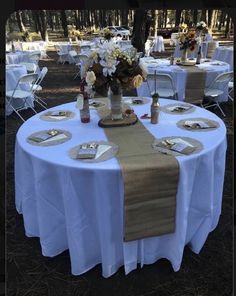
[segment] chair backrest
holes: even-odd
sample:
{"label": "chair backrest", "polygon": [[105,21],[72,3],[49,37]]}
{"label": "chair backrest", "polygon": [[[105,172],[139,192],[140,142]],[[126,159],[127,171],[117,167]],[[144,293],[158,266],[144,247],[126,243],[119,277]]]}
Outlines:
{"label": "chair backrest", "polygon": [[[171,89],[174,91],[172,92],[176,92],[176,89],[172,78],[169,74],[159,73],[160,74],[156,74],[156,83],[157,91],[158,93],[158,88],[162,88]],[[155,89],[155,75],[153,74],[148,74],[147,77],[148,85],[150,93],[152,93]],[[150,83],[151,82],[153,83]]]}
{"label": "chair backrest", "polygon": [[88,55],[84,54],[81,54],[77,55],[77,56],[80,62],[84,63],[88,62],[89,58]]}
{"label": "chair backrest", "polygon": [[12,97],[14,97],[14,95],[20,84],[27,83],[29,84],[30,88],[30,92],[32,91],[33,87],[33,86],[37,80],[38,78],[38,74],[34,74],[36,73],[32,74],[29,74],[23,75],[20,77],[19,78],[16,85],[14,91],[13,89]]}
{"label": "chair backrest", "polygon": [[229,71],[229,72],[222,73],[217,76],[212,82],[209,87],[206,88],[208,89],[212,89],[216,88],[216,90],[219,86],[219,84],[225,84],[223,83],[227,84],[232,80],[233,76],[233,71]]}
{"label": "chair backrest", "polygon": [[73,57],[77,56],[77,52],[74,50],[70,50],[69,53],[70,56]]}
{"label": "chair backrest", "polygon": [[18,82],[19,84],[24,83],[28,83],[32,84],[33,83],[37,80],[38,76],[38,74],[34,73],[35,74],[30,74],[22,75],[18,80]]}
{"label": "chair backrest", "polygon": [[37,69],[37,65],[35,63],[31,63],[21,62],[20,64],[25,66],[27,71],[27,72],[31,72],[35,73]]}
{"label": "chair backrest", "polygon": [[81,45],[80,47],[80,51],[83,52],[87,51],[91,49],[91,46],[89,45]]}
{"label": "chair backrest", "polygon": [[126,51],[126,52],[131,58],[135,58],[137,53],[137,49],[134,47],[130,47],[132,48],[128,48]]}
{"label": "chair backrest", "polygon": [[41,56],[41,52],[39,51],[37,52],[35,52],[31,53],[29,57],[31,61],[36,62],[38,62]]}

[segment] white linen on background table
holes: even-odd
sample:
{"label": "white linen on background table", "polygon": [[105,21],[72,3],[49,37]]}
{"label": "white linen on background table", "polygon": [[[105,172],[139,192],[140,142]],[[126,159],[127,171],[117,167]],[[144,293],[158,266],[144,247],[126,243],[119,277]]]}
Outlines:
{"label": "white linen on background table", "polygon": [[[185,101],[185,88],[187,76],[188,66],[185,67],[185,70],[177,65],[170,65],[170,61],[167,59],[156,59],[149,57],[147,58],[145,57],[140,59],[140,65],[146,70],[148,74],[154,74],[154,72],[168,74],[172,77],[174,83],[178,94],[178,101]],[[218,61],[214,61],[210,62],[203,62],[199,65],[196,65],[200,68],[206,68],[206,79],[205,88],[209,87],[212,81],[220,74],[229,71],[230,67],[229,64],[222,62],[218,62],[222,65],[213,65]],[[222,95],[218,96],[217,101],[222,102],[228,100],[228,84],[226,83],[218,86],[224,92]],[[137,96],[149,96],[150,92],[146,81],[137,89]],[[153,89],[152,87],[154,83],[154,79],[149,79],[149,86]]]}
{"label": "white linen on background table", "polygon": [[[97,264],[102,263],[102,275],[107,278],[117,271],[123,264],[126,274],[137,268],[137,264],[150,264],[161,258],[167,258],[171,263],[174,270],[178,271],[181,265],[185,245],[188,244],[195,253],[199,253],[205,242],[209,233],[216,227],[220,216],[225,166],[226,140],[226,129],[224,123],[214,114],[204,109],[197,107],[193,113],[182,115],[172,115],[161,112],[159,125],[152,125],[149,120],[141,120],[150,133],[159,138],[166,136],[187,136],[201,141],[204,146],[203,150],[198,154],[177,157],[180,169],[177,197],[176,222],[176,231],[170,234],[128,242],[123,242],[123,210],[124,194],[122,174],[116,157],[100,163],[86,163],[71,159],[68,152],[72,147],[84,142],[100,140],[107,140],[104,130],[97,125],[99,118],[96,110],[91,110],[91,122],[85,125],[80,122],[79,114],[74,102],[51,108],[53,110],[68,110],[78,113],[75,117],[67,121],[55,122],[44,121],[39,119],[40,113],[32,117],[21,126],[17,134],[15,150],[15,194],[17,211],[23,215],[25,232],[28,237],[39,237],[43,255],[53,257],[68,249],[70,254],[72,274],[79,275],[87,271]],[[37,131],[54,128],[63,129],[72,133],[72,139],[62,144],[56,146],[42,147],[31,145],[25,139],[31,134]],[[218,129],[207,132],[193,132],[181,129],[176,126],[176,122],[182,118],[204,117],[218,121],[220,125]],[[150,110],[150,104],[136,106],[132,106],[139,117]],[[163,106],[175,102],[162,98],[159,103]]]}
{"label": "white linen on background table", "polygon": [[30,56],[30,54],[33,52],[31,51],[17,51],[14,53],[11,52],[6,54],[6,64],[18,64],[22,62],[24,62],[31,63]]}
{"label": "white linen on background table", "polygon": [[[25,66],[23,65],[14,65],[12,63],[10,67],[6,66],[6,78],[5,76],[6,82],[6,91],[13,90],[15,89],[17,83],[19,78],[23,75],[27,75],[27,70]],[[33,96],[29,96],[31,97],[28,97],[26,103],[25,102],[25,107],[29,107],[29,106],[33,107],[34,105],[33,100],[34,102],[34,100]],[[22,106],[22,99],[15,99],[12,103],[13,107],[18,108],[16,107]],[[25,83],[20,85],[19,84],[19,89],[25,90],[29,92],[30,88],[29,84]],[[7,104],[6,103],[5,113],[8,117],[13,111],[11,107]]]}
{"label": "white linen on background table", "polygon": [[229,47],[221,46],[222,47],[217,47],[214,53],[212,58],[215,60],[223,61],[229,64],[230,66],[230,70],[233,71],[234,69],[233,63],[234,49],[233,47]]}

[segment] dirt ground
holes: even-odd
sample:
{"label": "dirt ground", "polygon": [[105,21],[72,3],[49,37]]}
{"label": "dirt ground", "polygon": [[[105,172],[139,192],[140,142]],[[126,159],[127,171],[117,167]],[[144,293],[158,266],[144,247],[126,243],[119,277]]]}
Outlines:
{"label": "dirt ground", "polygon": [[[112,276],[107,279],[102,277],[100,264],[81,276],[71,276],[69,252],[67,251],[53,258],[44,257],[41,252],[39,238],[29,238],[25,236],[22,216],[16,212],[14,201],[14,149],[16,132],[22,123],[18,117],[13,114],[7,118],[7,141],[6,145],[7,155],[6,159],[7,195],[7,296],[14,296],[101,296],[105,295],[114,296],[122,295],[129,296],[149,296],[153,295],[164,296],[232,296],[232,291],[233,209],[233,197],[232,188],[233,176],[232,172],[233,158],[233,105],[231,101],[221,105],[227,116],[223,118],[218,111],[212,110],[224,120],[227,128],[228,147],[222,209],[222,213],[218,226],[209,236],[199,255],[195,255],[186,245],[180,271],[174,272],[169,261],[164,259],[160,260],[153,264],[139,268],[126,276],[122,267]],[[76,70],[76,66],[67,64],[63,65],[56,64],[56,52],[49,51],[49,60],[40,61],[40,67],[46,65],[49,71],[42,85],[43,89],[42,95],[50,107],[64,103],[74,101],[78,92],[79,80],[72,80]],[[21,112],[25,119],[33,115],[30,110],[26,110]],[[36,111],[42,111],[41,107],[37,106]]]}

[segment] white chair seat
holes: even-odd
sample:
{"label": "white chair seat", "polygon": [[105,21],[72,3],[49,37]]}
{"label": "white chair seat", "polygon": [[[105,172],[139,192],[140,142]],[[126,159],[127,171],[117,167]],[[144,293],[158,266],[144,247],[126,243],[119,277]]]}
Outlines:
{"label": "white chair seat", "polygon": [[35,91],[41,91],[42,89],[43,88],[39,85],[35,84],[35,86],[34,84],[32,90]]}
{"label": "white chair seat", "polygon": [[205,90],[204,93],[205,96],[214,97],[216,97],[223,94],[223,91],[218,89],[207,89],[209,90]]}
{"label": "white chair seat", "polygon": [[10,90],[6,92],[6,96],[8,97],[12,97],[13,93],[15,94],[14,95],[13,98],[18,98],[22,99],[30,96],[31,94],[32,96],[32,93],[27,91],[21,90],[16,90],[15,93],[14,93],[14,90]]}
{"label": "white chair seat", "polygon": [[159,95],[159,96],[164,98],[167,97],[173,97],[175,94],[173,90],[172,89],[162,88],[157,88],[157,92]]}
{"label": "white chair seat", "polygon": [[231,80],[228,84],[229,89],[230,88],[233,88],[234,86],[233,80],[232,82]]}
{"label": "white chair seat", "polygon": [[20,64],[25,66],[28,73],[29,72],[35,72],[37,68],[37,65],[34,63],[20,63]]}

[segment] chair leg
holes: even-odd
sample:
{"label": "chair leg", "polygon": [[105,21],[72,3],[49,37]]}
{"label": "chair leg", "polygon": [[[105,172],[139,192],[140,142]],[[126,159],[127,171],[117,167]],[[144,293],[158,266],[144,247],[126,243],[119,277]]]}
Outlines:
{"label": "chair leg", "polygon": [[218,108],[219,108],[221,112],[224,117],[226,116],[219,104],[218,101],[216,104]]}

